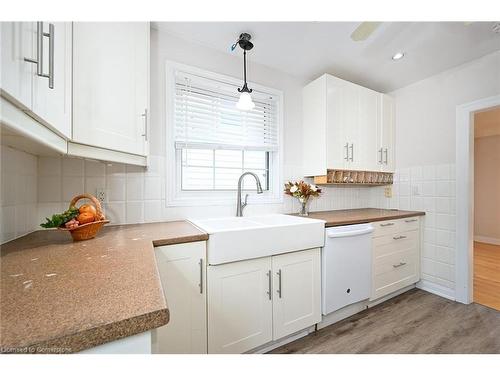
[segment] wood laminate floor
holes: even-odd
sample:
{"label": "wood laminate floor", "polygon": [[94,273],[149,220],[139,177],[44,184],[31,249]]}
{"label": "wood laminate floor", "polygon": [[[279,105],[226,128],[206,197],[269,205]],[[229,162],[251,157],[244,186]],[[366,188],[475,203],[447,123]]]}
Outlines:
{"label": "wood laminate floor", "polygon": [[270,353],[315,353],[320,354],[349,353],[500,353],[500,312],[478,304],[464,305],[418,289],[413,289],[392,299],[274,350]]}
{"label": "wood laminate floor", "polygon": [[500,246],[478,242],[474,242],[474,291],[473,298],[475,302],[495,309],[500,311]]}

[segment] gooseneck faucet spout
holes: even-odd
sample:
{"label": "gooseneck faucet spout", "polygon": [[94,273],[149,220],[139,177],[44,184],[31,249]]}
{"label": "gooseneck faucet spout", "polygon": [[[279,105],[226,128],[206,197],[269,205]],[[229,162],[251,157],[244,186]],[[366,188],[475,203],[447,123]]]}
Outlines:
{"label": "gooseneck faucet spout", "polygon": [[244,203],[242,200],[241,197],[242,184],[243,180],[246,175],[251,175],[255,178],[256,182],[257,192],[258,194],[262,194],[263,192],[259,178],[255,173],[251,172],[244,172],[239,178],[238,182],[237,203],[237,207],[236,216],[238,217],[242,217],[243,215],[243,210],[247,203],[248,194],[245,195]]}

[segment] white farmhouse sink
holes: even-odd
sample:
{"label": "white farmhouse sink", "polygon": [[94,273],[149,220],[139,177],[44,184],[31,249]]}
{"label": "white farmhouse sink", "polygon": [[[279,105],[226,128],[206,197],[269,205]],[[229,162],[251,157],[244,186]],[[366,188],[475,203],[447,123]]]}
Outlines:
{"label": "white farmhouse sink", "polygon": [[208,264],[213,265],[273,255],[324,246],[324,221],[320,220],[279,214],[270,215],[247,217],[232,217],[198,220],[189,220],[194,224],[209,234],[209,239],[207,243]]}

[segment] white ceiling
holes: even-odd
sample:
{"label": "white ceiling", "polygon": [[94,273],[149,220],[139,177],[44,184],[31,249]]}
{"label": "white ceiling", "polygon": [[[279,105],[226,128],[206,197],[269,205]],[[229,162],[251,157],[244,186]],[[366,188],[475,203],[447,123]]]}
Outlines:
{"label": "white ceiling", "polygon": [[[382,92],[389,92],[500,49],[500,34],[492,31],[493,22],[384,22],[366,41],[354,42],[349,38],[360,22],[157,22],[153,27],[191,41],[231,54],[230,47],[241,32],[249,32],[255,45],[254,49],[249,53],[250,61],[266,65],[305,80],[311,80],[326,72]],[[404,51],[406,55],[402,60],[394,61],[390,58],[396,51]]]}

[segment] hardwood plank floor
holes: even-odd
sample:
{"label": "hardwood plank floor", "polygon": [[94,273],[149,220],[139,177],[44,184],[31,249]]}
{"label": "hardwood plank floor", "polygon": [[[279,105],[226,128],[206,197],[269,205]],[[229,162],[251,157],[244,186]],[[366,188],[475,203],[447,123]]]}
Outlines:
{"label": "hardwood plank floor", "polygon": [[500,312],[478,304],[464,305],[418,289],[413,289],[392,299],[274,350],[270,353],[315,353],[320,354],[335,353],[500,353]]}
{"label": "hardwood plank floor", "polygon": [[495,309],[500,311],[500,246],[478,242],[474,242],[474,289],[473,298],[475,302]]}

